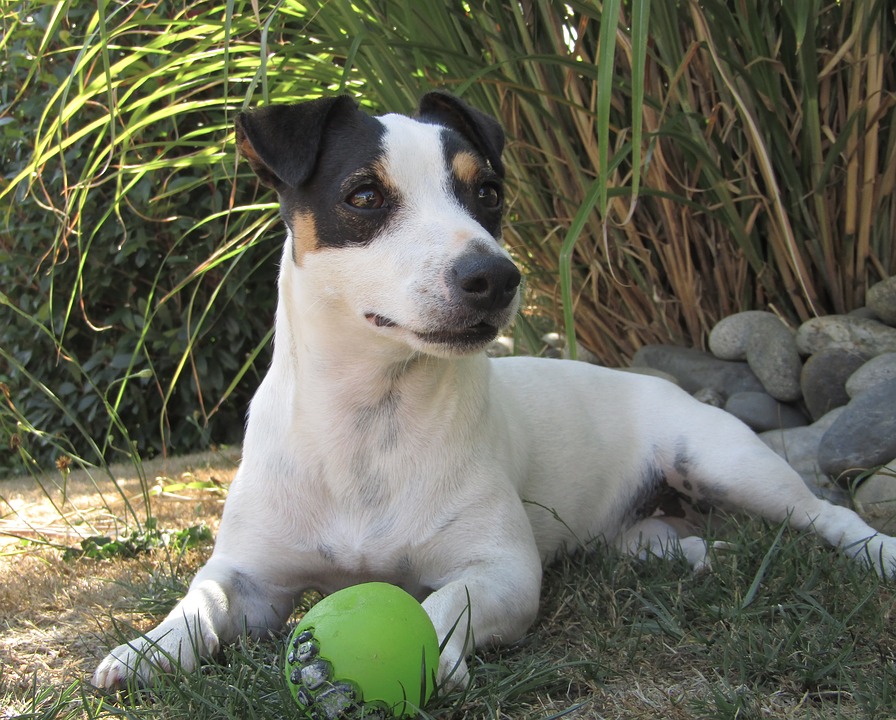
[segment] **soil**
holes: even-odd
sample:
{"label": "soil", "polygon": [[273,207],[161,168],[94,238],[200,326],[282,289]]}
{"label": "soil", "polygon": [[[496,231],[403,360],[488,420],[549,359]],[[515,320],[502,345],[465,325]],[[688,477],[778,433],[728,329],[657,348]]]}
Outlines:
{"label": "soil", "polygon": [[[119,633],[130,634],[125,623],[142,632],[153,622],[141,597],[141,589],[160,582],[177,586],[192,575],[210,553],[211,542],[175,557],[163,548],[130,558],[63,560],[64,549],[80,547],[81,539],[93,536],[125,537],[147,519],[147,508],[140,481],[134,466],[112,466],[111,473],[76,471],[53,478],[16,477],[0,481],[0,670],[5,684],[24,689],[34,684],[67,682],[87,678]],[[143,463],[152,512],[159,529],[179,530],[203,523],[216,533],[226,492],[238,465],[239,450],[231,449]]]}

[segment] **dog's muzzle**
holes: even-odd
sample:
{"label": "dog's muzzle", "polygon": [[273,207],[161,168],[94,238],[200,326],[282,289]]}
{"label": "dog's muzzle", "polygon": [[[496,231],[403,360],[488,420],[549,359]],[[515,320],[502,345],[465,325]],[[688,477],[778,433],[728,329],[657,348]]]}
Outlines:
{"label": "dog's muzzle", "polygon": [[386,316],[372,312],[365,313],[365,318],[371,325],[385,330],[394,329],[409,331],[427,345],[440,347],[444,351],[465,353],[478,350],[487,345],[511,320],[522,276],[513,262],[504,256],[486,253],[469,253],[456,259],[446,271],[444,276],[448,294],[447,301],[441,306],[437,317],[431,317],[428,329],[405,327]]}
{"label": "dog's muzzle", "polygon": [[503,256],[484,253],[469,253],[458,258],[446,272],[446,283],[450,294],[451,306],[455,308],[453,323],[437,330],[416,334],[420,339],[430,344],[449,347],[462,352],[475,350],[487,345],[510,320],[509,309],[516,299],[521,279],[521,273],[512,261]]}

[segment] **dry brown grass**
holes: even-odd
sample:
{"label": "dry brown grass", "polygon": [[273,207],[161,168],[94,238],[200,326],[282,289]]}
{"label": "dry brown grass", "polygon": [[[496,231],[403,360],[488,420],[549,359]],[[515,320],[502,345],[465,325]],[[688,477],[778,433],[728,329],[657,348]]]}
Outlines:
{"label": "dry brown grass", "polygon": [[[523,264],[540,310],[558,322],[563,311],[574,314],[577,338],[606,364],[621,365],[645,343],[703,344],[709,329],[723,316],[745,309],[772,309],[795,323],[817,314],[846,312],[862,304],[867,286],[896,271],[893,236],[896,231],[896,102],[892,4],[855,2],[793,3],[782,5],[712,1],[651,4],[645,72],[637,71],[634,32],[637,2],[621,4],[611,88],[600,84],[600,35],[607,3],[486,3],[482,12],[458,13],[422,2],[419,16],[376,1],[331,6],[320,16],[329,37],[364,37],[354,62],[365,74],[364,97],[386,111],[410,106],[427,85],[446,85],[502,120],[508,132],[507,168],[511,200],[507,241]],[[589,212],[572,254],[570,307],[561,307],[562,245],[601,171],[602,161],[609,161],[607,209]],[[598,121],[599,100],[611,92],[609,129]],[[629,144],[635,141],[636,118],[644,120],[638,168]],[[373,33],[358,17],[357,7],[376,19]],[[405,67],[423,67],[420,79],[409,78]],[[635,170],[641,172],[639,195],[632,198]],[[600,130],[609,131],[608,148],[600,147]]]}

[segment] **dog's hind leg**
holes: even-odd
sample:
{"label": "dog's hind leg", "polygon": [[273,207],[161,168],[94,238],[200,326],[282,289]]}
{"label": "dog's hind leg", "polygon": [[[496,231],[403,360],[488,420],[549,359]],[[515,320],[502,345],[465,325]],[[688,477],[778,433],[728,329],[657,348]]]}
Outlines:
{"label": "dog's hind leg", "polygon": [[710,543],[697,536],[681,536],[678,530],[660,517],[650,517],[637,522],[618,536],[614,544],[619,550],[642,559],[650,555],[662,558],[684,558],[695,573],[710,569],[708,554]]}
{"label": "dog's hind leg", "polygon": [[669,463],[669,484],[698,505],[711,504],[725,509],[745,511],[776,523],[787,521],[795,528],[812,531],[849,556],[857,559],[884,576],[896,576],[896,539],[877,532],[850,509],[829,503],[816,497],[784,459],[773,452],[748,428],[726,413],[707,406],[691,407],[690,415],[699,421],[687,435],[678,435],[674,457]]}

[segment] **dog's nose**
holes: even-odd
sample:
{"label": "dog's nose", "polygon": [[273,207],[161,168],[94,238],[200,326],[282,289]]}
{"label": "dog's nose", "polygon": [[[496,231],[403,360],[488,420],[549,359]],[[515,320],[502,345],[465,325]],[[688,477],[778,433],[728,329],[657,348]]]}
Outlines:
{"label": "dog's nose", "polygon": [[457,259],[452,268],[455,287],[459,290],[464,302],[476,309],[489,311],[506,308],[513,300],[521,280],[521,275],[515,264],[505,257],[478,253],[463,256]]}

